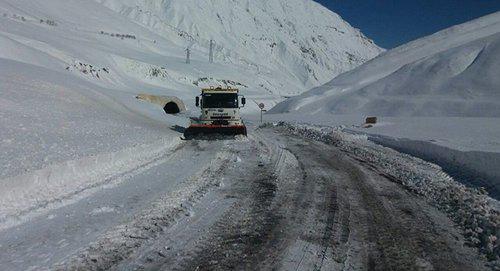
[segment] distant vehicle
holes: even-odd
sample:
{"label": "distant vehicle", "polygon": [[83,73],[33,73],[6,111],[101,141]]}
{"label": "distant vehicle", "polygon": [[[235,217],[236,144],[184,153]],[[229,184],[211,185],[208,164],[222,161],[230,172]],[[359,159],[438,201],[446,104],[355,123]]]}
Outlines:
{"label": "distant vehicle", "polygon": [[190,126],[185,130],[184,135],[185,138],[193,138],[202,135],[208,135],[215,134],[235,136],[236,135],[247,135],[247,130],[240,116],[240,108],[246,104],[246,100],[244,96],[239,95],[239,90],[234,88],[210,87],[212,88],[202,89],[201,96],[196,96],[196,106],[201,108],[201,116],[198,118],[192,118]]}

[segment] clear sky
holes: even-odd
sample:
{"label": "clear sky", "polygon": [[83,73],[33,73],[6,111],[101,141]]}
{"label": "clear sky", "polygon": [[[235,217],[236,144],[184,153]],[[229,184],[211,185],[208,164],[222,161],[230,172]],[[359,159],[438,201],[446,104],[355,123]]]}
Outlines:
{"label": "clear sky", "polygon": [[445,28],[471,20],[500,10],[500,0],[315,0],[338,14],[356,28],[360,28],[363,33],[374,40],[378,45],[387,48],[392,48],[410,41],[436,32]]}

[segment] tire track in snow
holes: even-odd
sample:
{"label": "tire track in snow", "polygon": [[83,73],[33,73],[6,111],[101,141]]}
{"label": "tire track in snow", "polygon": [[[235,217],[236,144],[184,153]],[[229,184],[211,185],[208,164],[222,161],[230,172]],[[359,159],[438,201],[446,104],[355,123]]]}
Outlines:
{"label": "tire track in snow", "polygon": [[[89,247],[84,249],[78,253],[60,263],[55,265],[54,269],[59,270],[73,270],[78,269],[107,270],[126,259],[144,244],[155,238],[183,216],[189,216],[191,206],[197,202],[207,193],[212,189],[219,186],[221,181],[220,174],[225,164],[229,163],[230,154],[222,149],[207,166],[203,167],[193,176],[178,190],[172,192],[151,203],[149,207],[143,210],[138,214],[129,222],[118,226],[110,230]],[[203,147],[200,147],[200,142],[194,142],[195,146],[199,151],[203,151]],[[191,165],[194,167],[200,166],[198,165]]]}
{"label": "tire track in snow", "polygon": [[[349,157],[334,147],[311,141],[265,131],[259,138],[268,142],[262,143],[261,156],[273,157],[262,167],[240,169],[247,175],[236,181],[230,193],[237,201],[209,230],[203,232],[195,247],[181,248],[175,251],[177,258],[157,264],[143,266],[144,268],[178,270],[223,270],[228,269],[251,270],[350,270],[447,269],[466,268],[470,270],[482,270],[481,264],[474,260],[475,253],[464,248],[456,239],[456,231],[443,215],[374,170]],[[283,164],[287,157],[296,157],[294,175],[284,175],[285,179],[298,177],[295,181],[287,182],[274,175],[276,165]],[[278,172],[289,172],[291,168],[278,167]],[[281,156],[278,150],[286,148]]]}
{"label": "tire track in snow", "polygon": [[[174,231],[175,236],[170,236],[172,223],[163,223],[160,232],[153,229],[154,235],[133,234],[140,239],[125,243],[125,249],[118,250],[110,260],[106,250],[98,247],[94,258],[97,265],[93,263],[92,257],[85,256],[87,260],[77,265],[81,268],[100,267],[116,270],[128,269],[207,270],[237,269],[242,270],[397,270],[401,269],[420,270],[432,269],[439,270],[483,270],[484,266],[473,251],[464,247],[457,230],[445,215],[404,189],[397,180],[388,179],[375,168],[360,162],[336,147],[270,130],[260,130],[248,141],[230,146],[231,152],[241,158],[237,165],[226,165],[212,175],[212,179],[225,178],[224,186],[209,193],[201,193],[196,200],[189,200],[196,212],[193,219],[186,218]],[[144,253],[132,254],[126,246],[149,246]],[[206,209],[197,203],[199,199],[204,204],[212,202]],[[144,238],[152,239],[159,236],[158,242],[147,242]],[[127,257],[140,257],[139,262],[131,259],[123,261]],[[188,236],[189,240],[174,240]],[[110,265],[98,265],[103,261]],[[181,221],[176,218],[168,221]]]}

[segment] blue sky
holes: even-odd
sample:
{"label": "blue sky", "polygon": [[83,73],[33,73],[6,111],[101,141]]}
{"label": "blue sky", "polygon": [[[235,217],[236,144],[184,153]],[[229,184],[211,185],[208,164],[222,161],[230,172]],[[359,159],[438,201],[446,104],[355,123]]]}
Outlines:
{"label": "blue sky", "polygon": [[465,22],[500,10],[500,0],[380,0],[315,0],[340,15],[353,26],[361,29],[364,34],[371,38],[379,45],[385,48],[392,48],[410,41],[433,33],[451,26]]}

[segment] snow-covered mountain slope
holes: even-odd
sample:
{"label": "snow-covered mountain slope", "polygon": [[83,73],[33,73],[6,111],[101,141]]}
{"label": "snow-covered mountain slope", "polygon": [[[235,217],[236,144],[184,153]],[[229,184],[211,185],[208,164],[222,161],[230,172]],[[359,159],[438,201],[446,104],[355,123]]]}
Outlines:
{"label": "snow-covered mountain slope", "polygon": [[[144,0],[97,0],[112,9],[134,20],[182,46],[191,46],[206,53],[211,39],[216,42],[216,57],[217,61],[247,65],[249,69],[256,69],[260,71],[280,71],[298,86],[312,87],[326,82],[335,76],[351,69],[379,54],[381,49],[359,31],[353,28],[338,16],[322,6],[310,0],[224,0],[210,1],[188,0],[166,0],[162,1]],[[285,95],[301,92],[301,88],[281,89],[278,86],[277,91]]]}
{"label": "snow-covered mountain slope", "polygon": [[[329,80],[338,74],[351,69],[381,53],[381,49],[334,13],[310,0],[234,1],[182,1],[178,0],[160,1],[97,1],[53,0],[40,2],[29,0],[2,0],[0,4],[1,25],[0,40],[0,57],[48,68],[65,73],[71,73],[105,87],[133,93],[146,92],[180,96],[189,105],[201,86],[218,85],[232,85],[241,88],[246,96],[258,101],[265,101],[270,107],[287,96],[295,95]],[[208,63],[210,38],[215,41],[215,64]],[[191,65],[185,65],[186,50],[189,46],[191,50]],[[247,110],[258,110],[252,102]]]}
{"label": "snow-covered mountain slope", "polygon": [[290,99],[275,107],[272,112],[293,112],[339,114],[354,114],[384,116],[483,117],[500,117],[500,12],[459,25],[407,44],[387,52],[352,71],[342,74],[323,86],[314,89],[300,96]]}

